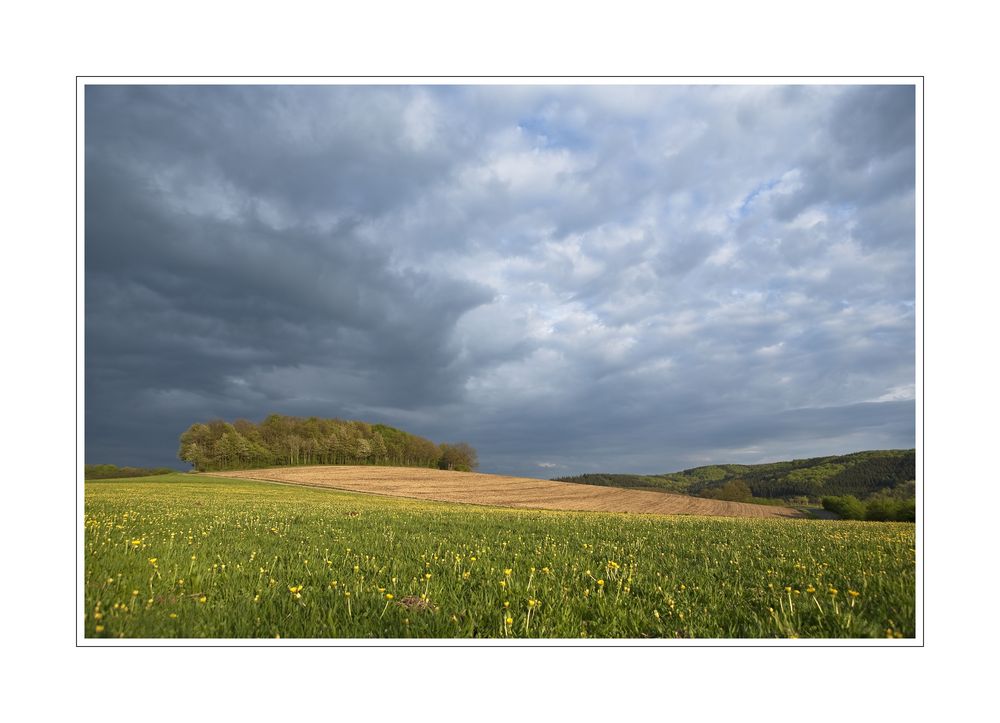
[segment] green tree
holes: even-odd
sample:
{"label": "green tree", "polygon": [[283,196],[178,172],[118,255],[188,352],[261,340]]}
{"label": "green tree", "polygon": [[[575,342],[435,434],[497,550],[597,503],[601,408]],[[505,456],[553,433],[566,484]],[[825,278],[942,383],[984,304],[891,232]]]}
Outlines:
{"label": "green tree", "polygon": [[463,442],[452,444],[440,444],[440,457],[438,461],[438,466],[440,469],[461,471],[472,471],[478,467],[478,458],[475,449],[468,444]]}

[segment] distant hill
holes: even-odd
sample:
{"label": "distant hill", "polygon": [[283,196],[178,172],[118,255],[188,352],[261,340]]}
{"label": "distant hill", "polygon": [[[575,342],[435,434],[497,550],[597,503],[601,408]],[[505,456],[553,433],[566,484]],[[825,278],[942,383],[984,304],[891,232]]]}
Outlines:
{"label": "distant hill", "polygon": [[653,475],[611,474],[599,473],[557,478],[561,481],[618,487],[654,489],[700,496],[716,496],[723,487],[732,488],[733,484],[745,483],[755,498],[782,498],[805,497],[814,500],[830,495],[852,495],[862,500],[882,492],[896,496],[913,496],[912,482],[915,478],[915,449],[866,451],[840,456],[821,457],[752,465],[727,464],[698,467],[677,472]]}

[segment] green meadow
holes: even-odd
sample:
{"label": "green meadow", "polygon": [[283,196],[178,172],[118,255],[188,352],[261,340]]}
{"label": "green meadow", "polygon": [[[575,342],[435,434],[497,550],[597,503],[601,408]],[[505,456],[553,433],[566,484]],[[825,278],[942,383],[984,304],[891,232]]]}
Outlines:
{"label": "green meadow", "polygon": [[81,623],[87,638],[795,638],[895,638],[915,636],[915,528],[913,524],[815,520],[771,520],[534,511],[427,502],[185,474],[85,482],[84,613]]}

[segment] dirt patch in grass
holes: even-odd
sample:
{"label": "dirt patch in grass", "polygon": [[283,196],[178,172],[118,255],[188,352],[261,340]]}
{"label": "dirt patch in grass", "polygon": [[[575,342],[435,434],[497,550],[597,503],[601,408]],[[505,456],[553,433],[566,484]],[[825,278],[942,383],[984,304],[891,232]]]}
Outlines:
{"label": "dirt patch in grass", "polygon": [[663,492],[617,488],[468,472],[445,471],[421,468],[362,466],[304,466],[206,473],[213,476],[250,479],[329,488],[372,494],[454,502],[520,508],[630,513],[743,517],[774,517],[803,518],[806,514],[792,508],[713,500]]}

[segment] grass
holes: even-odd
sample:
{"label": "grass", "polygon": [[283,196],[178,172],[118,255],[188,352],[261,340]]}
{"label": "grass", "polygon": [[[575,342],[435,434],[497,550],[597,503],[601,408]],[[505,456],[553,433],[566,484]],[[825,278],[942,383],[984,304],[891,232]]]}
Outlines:
{"label": "grass", "polygon": [[515,510],[409,500],[177,473],[149,478],[85,482],[85,636],[92,637],[165,638],[470,638],[636,638],[913,637],[915,629],[914,525],[901,523],[681,517]]}

